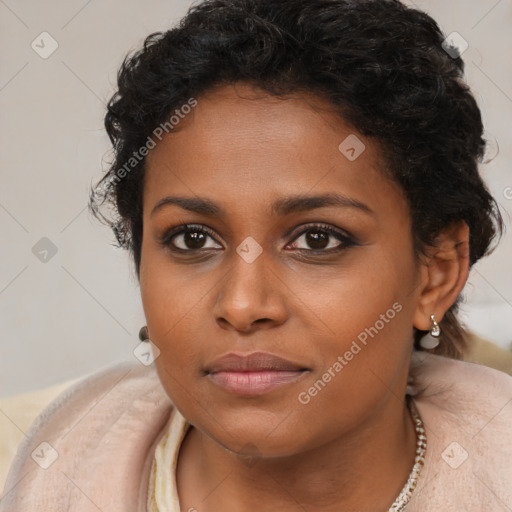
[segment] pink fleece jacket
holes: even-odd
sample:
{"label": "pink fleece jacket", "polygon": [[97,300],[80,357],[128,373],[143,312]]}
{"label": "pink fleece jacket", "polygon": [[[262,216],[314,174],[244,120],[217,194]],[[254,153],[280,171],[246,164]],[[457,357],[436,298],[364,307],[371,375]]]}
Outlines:
{"label": "pink fleece jacket", "polygon": [[[146,367],[135,361],[114,364],[87,376],[60,395],[37,417],[20,446],[9,472],[0,502],[0,512],[146,512],[146,507],[150,473],[155,447],[168,429],[184,428],[175,420],[178,416],[160,383],[154,367]],[[428,443],[425,464],[406,512],[495,512],[512,511],[512,377],[496,370],[473,364],[422,353],[414,356],[411,372],[415,402],[425,425]]]}

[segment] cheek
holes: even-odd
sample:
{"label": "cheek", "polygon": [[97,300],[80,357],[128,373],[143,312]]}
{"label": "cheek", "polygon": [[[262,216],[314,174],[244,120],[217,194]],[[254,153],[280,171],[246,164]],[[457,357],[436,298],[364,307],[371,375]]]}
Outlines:
{"label": "cheek", "polygon": [[181,266],[171,265],[170,258],[164,249],[157,247],[156,243],[145,240],[142,250],[141,261],[140,282],[141,296],[144,310],[152,340],[159,344],[159,348],[165,349],[167,342],[175,337],[174,330],[182,328],[182,324],[187,324],[193,316],[197,314],[197,310],[208,291],[207,281],[207,273],[200,274],[191,266]]}
{"label": "cheek", "polygon": [[187,381],[196,377],[192,373],[192,369],[197,369],[200,365],[204,338],[206,317],[202,308],[210,287],[202,276],[190,277],[192,270],[183,269],[177,272],[175,268],[171,269],[167,259],[157,251],[143,250],[140,280],[141,298],[151,340],[160,349],[160,355],[155,361],[155,365],[170,396],[178,392],[181,386],[187,386]]}
{"label": "cheek", "polygon": [[367,330],[384,338],[403,340],[403,336],[397,336],[399,332],[403,332],[405,326],[412,324],[412,311],[409,307],[414,294],[415,284],[415,270],[413,258],[403,258],[408,249],[403,247],[400,258],[376,245],[375,248],[368,248],[354,253],[346,265],[333,268],[329,273],[317,274],[308,278],[295,278],[292,288],[295,296],[301,297],[308,308],[316,313],[320,327],[327,326],[326,332],[330,332],[337,348],[343,350],[343,345],[359,337],[364,340]]}
{"label": "cheek", "polygon": [[[342,401],[350,407],[360,408],[364,400],[375,400],[387,393],[407,366],[412,344],[412,320],[414,313],[415,268],[413,258],[405,258],[403,254],[408,254],[408,247],[402,247],[399,252],[400,258],[388,250],[367,251],[358,261],[357,265],[349,265],[346,270],[340,270],[328,280],[324,280],[323,290],[308,303],[311,307],[315,306],[323,324],[328,327],[328,335],[317,341],[315,350],[322,354],[323,363],[316,377],[330,382],[319,394],[314,407],[327,407],[329,400]],[[352,398],[356,396],[363,398],[358,401]]]}
{"label": "cheek", "polygon": [[[323,363],[304,384],[294,398],[296,413],[308,424],[315,443],[321,444],[324,439],[336,436],[341,425],[346,432],[356,428],[367,415],[381,406],[392,395],[401,396],[410,357],[412,343],[408,343],[411,333],[410,327],[412,314],[404,300],[393,300],[397,296],[392,293],[374,295],[366,293],[361,296],[352,295],[352,301],[343,301],[344,311],[340,311],[332,304],[330,326],[336,334],[319,340],[315,350],[322,354]],[[312,418],[318,418],[319,423],[318,430],[311,426]]]}

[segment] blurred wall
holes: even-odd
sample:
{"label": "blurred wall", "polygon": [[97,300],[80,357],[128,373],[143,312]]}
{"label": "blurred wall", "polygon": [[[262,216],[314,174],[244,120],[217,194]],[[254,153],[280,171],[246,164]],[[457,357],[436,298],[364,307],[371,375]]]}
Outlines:
{"label": "blurred wall", "polygon": [[[180,0],[117,1],[113,0],[31,1],[0,0],[0,44],[2,59],[0,69],[0,312],[2,338],[0,344],[0,398],[44,387],[88,373],[111,362],[134,357],[132,352],[138,344],[138,329],[145,323],[137,283],[126,253],[113,247],[113,233],[89,217],[86,208],[89,186],[100,178],[109,156],[109,143],[103,128],[104,105],[113,92],[117,70],[126,52],[137,47],[148,33],[168,28],[185,13],[191,2]],[[499,155],[481,171],[505,212],[512,212],[511,138],[510,121],[512,113],[512,69],[509,56],[512,45],[512,3],[505,0],[419,0],[413,3],[433,15],[447,34],[457,31],[469,45],[463,56],[467,64],[467,77],[481,106],[490,139],[499,145]],[[470,328],[508,348],[512,337],[512,238],[509,232],[493,255],[473,268],[462,315]]]}

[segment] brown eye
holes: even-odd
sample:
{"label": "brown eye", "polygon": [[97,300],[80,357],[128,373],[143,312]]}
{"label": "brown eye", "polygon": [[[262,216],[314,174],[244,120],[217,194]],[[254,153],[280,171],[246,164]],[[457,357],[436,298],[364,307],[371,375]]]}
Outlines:
{"label": "brown eye", "polygon": [[305,241],[311,248],[316,249],[325,249],[328,245],[330,235],[324,232],[314,231],[309,231],[305,236]]}
{"label": "brown eye", "polygon": [[349,246],[354,245],[354,241],[347,234],[324,225],[317,226],[311,226],[302,232],[299,236],[295,238],[291,248],[304,251],[313,251],[326,252],[335,251]]}
{"label": "brown eye", "polygon": [[212,234],[206,228],[198,226],[189,225],[185,226],[181,226],[178,230],[174,230],[163,237],[162,244],[169,247],[174,250],[186,252],[190,252],[198,250],[209,249],[214,249],[223,248],[215,240]]}
{"label": "brown eye", "polygon": [[183,233],[183,244],[189,249],[197,249],[201,248],[205,245],[207,236],[205,233],[197,231],[190,231]]}

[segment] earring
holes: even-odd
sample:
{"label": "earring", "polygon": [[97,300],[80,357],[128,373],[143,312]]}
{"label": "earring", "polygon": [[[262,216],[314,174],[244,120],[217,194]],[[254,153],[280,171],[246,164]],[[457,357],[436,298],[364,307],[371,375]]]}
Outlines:
{"label": "earring", "polygon": [[142,326],[139,332],[139,339],[143,342],[148,342],[150,341],[149,338],[147,326]]}
{"label": "earring", "polygon": [[430,315],[431,323],[430,331],[420,339],[420,345],[423,349],[430,350],[436,348],[439,344],[440,340],[439,339],[441,332],[440,326],[435,319],[434,314]]}

